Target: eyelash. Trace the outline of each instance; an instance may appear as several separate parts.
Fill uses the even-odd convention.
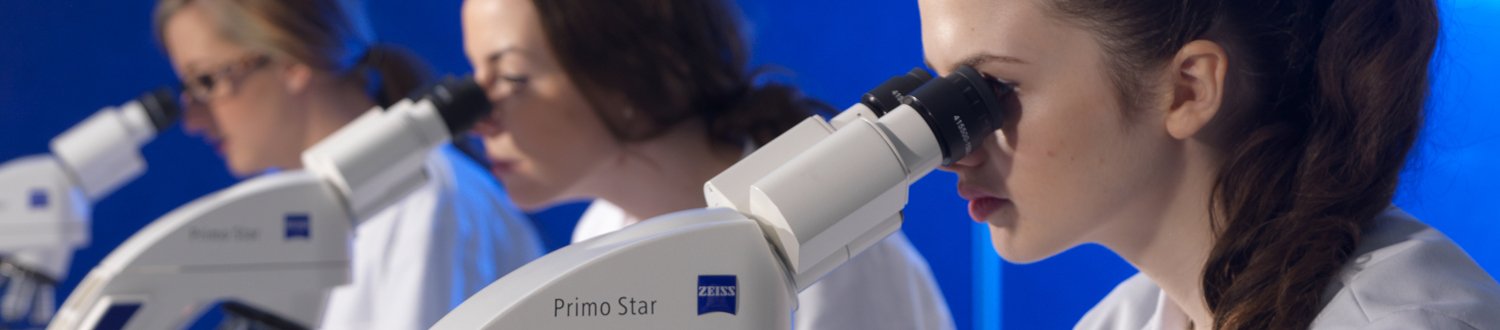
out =
[[[511,74],[499,74],[498,77],[501,81],[523,86],[529,83],[530,77],[525,75]],[[492,54],[486,57],[486,62],[488,63],[493,67],[498,67],[502,54]]]
[[[506,82],[513,83],[519,85],[525,85],[529,83],[530,77],[523,75],[500,75],[499,78]]]

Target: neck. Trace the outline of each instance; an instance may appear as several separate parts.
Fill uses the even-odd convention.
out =
[[[596,196],[620,207],[632,219],[642,220],[677,211],[706,207],[703,195],[703,183],[737,162],[742,155],[742,150],[715,144],[703,134],[705,128],[698,122],[681,124],[668,133],[651,140],[627,145],[615,170],[609,171],[610,178],[594,191],[601,192]]]
[[[367,111],[377,106],[371,98],[358,88],[350,88],[330,83],[316,90],[310,91],[307,95],[305,114],[306,129],[301,150],[306,150],[348,124]]]
[[[1143,217],[1141,221],[1125,221],[1126,228],[1110,228],[1114,232],[1119,233],[1115,240],[1101,242],[1133,265],[1160,287],[1167,298],[1188,316],[1195,329],[1212,329],[1215,320],[1203,297],[1202,276],[1205,264],[1213,247],[1215,235],[1210,218],[1210,196],[1216,169],[1207,161],[1183,164],[1176,180],[1172,180],[1161,197],[1167,206],[1157,214]]]

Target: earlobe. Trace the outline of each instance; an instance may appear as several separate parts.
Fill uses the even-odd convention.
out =
[[[306,91],[311,83],[313,71],[309,66],[299,63],[294,63],[287,66],[283,71],[283,79],[288,92],[295,95]]]
[[[1171,62],[1171,82],[1173,99],[1165,119],[1168,132],[1172,137],[1179,139],[1187,139],[1199,134],[1220,111],[1222,106],[1228,62],[1228,56],[1224,49],[1217,43],[1205,40],[1196,40],[1184,46]]]

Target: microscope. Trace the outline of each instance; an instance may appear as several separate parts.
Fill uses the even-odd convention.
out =
[[[865,95],[862,101],[827,122],[813,115],[704,184],[707,208],[665,214],[593,239],[567,246],[516,270],[477,293],[437,323],[433,329],[790,329],[798,293],[859,253],[900,228],[909,185],[941,165],[962,159],[998,129],[1007,110],[1000,101],[1012,91],[1008,85],[966,66],[935,80],[920,69],[890,80]]]
[[[143,95],[121,106],[104,108],[52,140],[49,154],[24,157],[0,165],[0,288],[0,324],[10,321],[45,324],[52,314],[54,285],[65,277],[73,252],[90,241],[91,205],[142,174],[147,167],[138,150],[179,119],[181,112],[171,91],[165,88]]]
[[[220,303],[227,311],[256,317],[261,324],[279,328],[303,328],[317,325],[330,289],[350,282],[351,239],[354,227],[417,189],[427,181],[423,162],[432,150],[449,141],[453,132],[465,131],[491,109],[483,91],[470,78],[440,83],[419,100],[405,100],[384,109],[372,109],[301,154],[304,168],[259,176],[196,200],[157,219],[127,240],[92,269],[68,299],[47,329],[124,329],[139,330],[182,329],[211,306]]]

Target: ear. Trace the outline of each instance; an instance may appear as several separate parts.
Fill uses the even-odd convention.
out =
[[[1223,100],[1225,81],[1228,64],[1227,52],[1217,43],[1205,40],[1196,40],[1185,45],[1172,60],[1169,67],[1172,102],[1165,117],[1168,133],[1175,139],[1187,139],[1199,134],[1220,111]]]
[[[294,95],[301,94],[308,90],[312,82],[314,70],[306,64],[294,62],[286,66],[283,70],[282,78],[288,92]]]

